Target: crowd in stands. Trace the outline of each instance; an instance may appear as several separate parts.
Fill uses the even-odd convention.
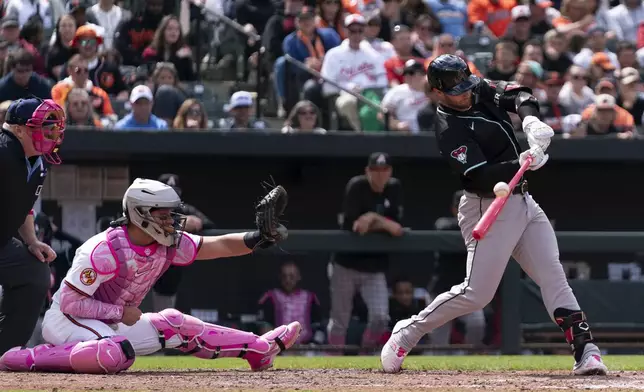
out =
[[[119,5],[110,0],[4,0],[0,25],[0,108],[14,100],[31,96],[54,99],[67,110],[69,125],[109,129],[274,129],[255,112],[257,95],[249,88],[238,88],[217,101],[206,100],[202,78],[213,71],[221,79],[232,71],[233,79],[247,84],[251,74],[259,75],[266,106],[276,106],[276,116],[283,118],[282,132],[313,132],[322,134],[329,130],[368,132],[387,130],[414,133],[432,131],[436,108],[423,73],[434,57],[448,52],[466,58],[473,73],[489,79],[514,81],[531,87],[542,103],[543,118],[564,137],[612,134],[625,139],[637,137],[644,113],[644,99],[641,72],[644,61],[644,7],[640,0],[310,0],[166,0],[148,0]],[[245,33],[202,15],[201,6],[235,20]],[[213,69],[198,68],[197,64],[214,63]],[[368,105],[356,94],[376,104]],[[335,83],[323,83],[319,76]]]

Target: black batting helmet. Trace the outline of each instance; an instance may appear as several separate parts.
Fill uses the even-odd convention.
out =
[[[448,95],[459,95],[475,88],[480,82],[480,78],[476,76],[472,75],[467,63],[460,57],[452,54],[446,54],[438,57],[431,62],[427,70],[427,78],[430,86]]]

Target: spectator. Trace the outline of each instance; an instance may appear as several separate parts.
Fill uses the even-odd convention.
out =
[[[390,42],[386,41],[379,37],[382,21],[377,11],[366,18],[367,24],[365,28],[365,39],[383,58],[383,62],[395,55],[395,50],[393,46]]]
[[[95,113],[90,101],[90,95],[85,89],[74,87],[69,92],[64,106],[66,114],[66,125],[97,128],[101,128],[103,127],[99,116]]]
[[[91,99],[92,109],[101,116],[101,120],[104,121],[105,125],[110,125],[117,121],[118,118],[113,109],[108,94],[102,89],[94,85],[88,78],[89,73],[87,60],[77,53],[67,62],[67,72],[70,76],[57,83],[52,89],[51,93],[52,99],[62,107],[64,107],[70,91],[74,88],[81,88],[88,92]]]
[[[198,99],[187,99],[180,107],[172,124],[174,130],[192,129],[197,130],[204,130],[209,128],[208,118],[204,108]]]
[[[138,66],[142,64],[142,54],[144,50],[152,41],[163,16],[163,0],[146,0],[143,12],[127,20],[123,20],[117,29],[114,38],[114,46],[120,52],[123,57],[123,64],[126,65]]]
[[[167,122],[155,116],[152,112],[153,95],[149,87],[143,85],[139,85],[133,88],[130,97],[130,103],[132,106],[132,112],[116,123],[115,129],[120,130],[138,129],[163,130],[167,129]]]
[[[566,74],[569,68],[572,66],[573,62],[567,51],[568,50],[566,36],[553,29],[547,32],[544,37],[543,66],[544,70],[558,73],[562,75]]]
[[[545,86],[546,100],[539,104],[542,121],[551,127],[555,133],[560,134],[564,132],[562,126],[564,117],[571,113],[566,110],[559,101],[559,94],[565,82],[560,76],[559,74],[553,72],[549,74],[548,78],[545,81]]]
[[[534,36],[543,36],[554,27],[553,25],[553,21],[561,16],[560,12],[554,7],[552,1],[548,0],[528,0],[527,2],[530,8],[531,20],[531,34]]]
[[[57,37],[56,41],[48,49],[45,59],[47,74],[55,80],[60,80],[66,63],[72,56],[78,52],[77,49],[71,46],[76,30],[76,26],[74,18],[70,15],[64,15],[57,21],[55,34]]]
[[[7,68],[10,72],[0,79],[0,102],[7,100],[16,100],[33,96],[43,99],[47,99],[51,98],[51,86],[48,81],[34,72],[34,57],[30,52],[24,49],[20,49],[10,54],[7,61]]]
[[[525,61],[519,64],[515,77],[516,82],[521,85],[531,89],[534,96],[541,102],[545,101],[546,97],[545,93],[541,87],[540,83],[543,77],[544,73],[543,69],[540,64],[534,61]]]
[[[380,11],[378,8],[381,2],[374,0],[342,0],[343,8],[347,14],[356,14],[369,15]]]
[[[510,81],[517,71],[517,65],[519,58],[519,51],[518,46],[515,42],[509,41],[501,41],[496,44],[493,60],[489,69],[488,69],[486,77],[491,80]]]
[[[381,0],[380,5],[379,13],[381,20],[381,28],[379,37],[386,41],[392,41],[392,31],[395,26],[406,24],[404,19],[406,14],[402,12],[401,6],[402,0]]]
[[[534,40],[530,40],[524,44],[523,55],[521,59],[523,61],[533,61],[541,65],[544,61],[544,56],[543,47],[540,42]]]
[[[153,113],[157,116],[165,120],[169,123],[173,122],[181,106],[186,99],[186,93],[180,87],[175,66],[171,63],[161,62],[156,64],[150,80],[154,97]]]
[[[111,49],[113,46],[114,37],[118,27],[121,22],[129,19],[132,17],[131,12],[116,5],[114,0],[100,0],[87,11],[88,18],[94,20],[104,29],[103,36],[103,40],[104,49]]]
[[[55,23],[52,7],[52,2],[45,0],[36,0],[32,1],[22,0],[9,0],[6,4],[5,12],[4,15],[14,18],[18,21],[20,29],[33,17],[40,19],[45,29],[50,30],[52,29]]]
[[[331,299],[330,320],[328,326],[328,340],[331,345],[344,345],[355,293],[359,290],[368,310],[368,323],[362,338],[362,347],[370,347],[377,343],[389,325],[389,316],[387,286],[385,275],[389,260],[388,254],[363,253],[336,253],[333,258],[332,270],[330,278],[330,291]],[[392,177],[392,167],[388,154],[378,152],[370,155],[364,175],[355,176],[347,183],[343,203],[343,214],[342,229],[362,235],[368,232],[384,232],[397,237],[401,236],[404,232],[401,225],[403,209],[402,186],[399,180]]]
[[[402,24],[410,27],[414,25],[416,21],[419,16],[424,15],[429,16],[433,22],[438,28],[438,31],[440,31],[441,21],[440,23],[439,19],[432,9],[426,4],[425,0],[401,0],[401,13],[402,15],[401,20]]]
[[[334,29],[326,28],[316,28],[314,19],[315,15],[312,8],[304,7],[296,18],[297,31],[290,34],[285,38],[283,45],[283,52],[304,63],[309,67],[319,72],[327,52],[340,44],[340,38]],[[275,81],[277,90],[283,101],[284,110],[289,111],[299,98],[299,92],[304,84],[311,78],[310,74],[294,66],[290,67],[291,72],[286,76],[285,58],[281,57],[275,64]],[[310,84],[304,89],[319,88],[316,84]],[[291,91],[286,90],[291,87]],[[291,82],[286,83],[287,79]]]
[[[516,0],[471,0],[468,4],[467,12],[470,24],[481,30],[485,34],[495,38],[504,36],[506,31],[512,20],[511,14],[511,10],[516,4]]]
[[[641,79],[639,71],[633,68],[628,67],[626,68],[622,68],[618,75],[619,95],[617,102],[620,106],[632,114],[634,122],[638,129],[642,126],[644,113],[644,93],[640,92],[639,86],[641,86]]]
[[[250,92],[243,91],[238,91],[231,96],[229,104],[225,106],[225,110],[231,113],[230,117],[220,119],[218,128],[225,130],[236,130],[259,129],[263,129],[267,128],[266,124],[261,120],[257,120],[251,119],[251,108],[253,104],[253,98]]]
[[[609,94],[615,98],[618,96],[616,87],[615,82],[613,78],[603,78],[599,80],[594,89],[595,95],[605,94]]]
[[[588,69],[589,73],[588,85],[592,87],[602,79],[605,78],[612,78],[617,67],[611,61],[609,57],[604,53],[596,53],[592,58]]]
[[[6,66],[8,54],[9,50],[8,49],[9,46],[7,41],[0,37],[0,77],[4,76],[6,72]]]
[[[628,67],[635,68],[640,68],[640,64],[636,55],[637,49],[636,45],[634,43],[626,41],[621,41],[617,43],[616,54],[620,68],[624,68]]]
[[[504,39],[510,40],[518,45],[520,54],[523,50],[526,43],[531,37],[531,18],[530,7],[527,5],[518,5],[511,9],[512,23],[506,32]]]
[[[638,28],[641,23],[644,22],[644,5],[642,4],[642,0],[622,0],[620,4],[607,11],[606,20],[607,18],[607,29],[613,32],[618,40],[623,40],[635,43],[638,37]]]
[[[125,100],[129,94],[126,87],[118,65],[108,61],[104,58],[99,58],[98,48],[103,42],[102,38],[92,26],[85,25],[78,28],[71,43],[72,47],[78,50],[79,55],[83,57],[88,63],[89,73],[88,77],[94,85],[106,91],[108,95],[115,96],[120,100]],[[61,73],[61,77],[68,77],[66,70],[70,67],[66,67]]]
[[[324,342],[324,334],[321,323],[321,309],[319,301],[315,293],[298,287],[301,277],[299,269],[295,263],[287,262],[281,266],[280,275],[280,287],[272,289],[263,294],[259,301],[259,319],[262,323],[260,334],[263,334],[273,329],[277,325],[287,324],[298,320],[302,327],[302,331],[296,343],[301,344],[315,343],[320,344]]]
[[[12,102],[13,101],[8,100],[0,103],[0,121],[4,121],[5,117],[6,117],[6,113],[8,109]]]
[[[93,5],[93,0],[72,0],[67,2],[66,6],[67,14],[71,16],[74,20],[77,28],[84,26],[90,27],[96,31],[98,35],[102,37],[104,32],[103,27],[99,26],[97,21],[87,14],[87,9]],[[58,35],[52,34],[50,41],[50,45],[53,45],[56,41]]]
[[[575,134],[570,135],[574,137],[584,137],[588,135],[605,135],[614,134],[620,139],[629,139],[634,137],[634,120],[632,115],[627,111],[616,105],[616,101],[613,96],[606,94],[601,94],[596,97],[595,104],[587,108],[582,114],[582,123]]]
[[[404,76],[403,74],[406,62],[411,59],[419,61],[421,65],[424,60],[419,53],[415,53],[411,39],[411,31],[407,26],[401,25],[403,26],[395,26],[393,30],[393,35],[392,44],[397,54],[385,61],[384,65],[389,83],[391,87],[404,83]]]
[[[347,38],[346,30],[343,23],[344,11],[341,0],[317,0],[317,9],[316,26],[319,28],[324,28],[326,27],[334,29],[342,41]]]
[[[172,15],[168,15],[163,18],[158,27],[151,43],[143,52],[143,60],[149,64],[154,64],[158,62],[169,62],[174,64],[177,71],[177,76],[180,81],[192,81],[196,79],[194,65],[194,61],[190,47],[185,42],[178,17]]]
[[[420,15],[415,22],[411,39],[412,39],[413,48],[421,57],[426,58],[430,57],[432,54],[434,36],[434,29],[432,23],[432,19],[427,15]]]
[[[407,279],[397,278],[392,285],[392,294],[389,300],[389,321],[390,319],[389,329],[393,330],[395,323],[399,320],[407,319],[423,310],[429,302],[428,299],[420,298],[415,298],[414,293],[414,287],[412,282]]]
[[[348,30],[349,38],[339,46],[330,50],[325,56],[321,72],[324,77],[331,80],[345,88],[361,94],[374,102],[379,103],[381,99],[383,90],[387,85],[386,72],[382,56],[366,43],[361,44],[364,37],[365,19],[360,15],[350,15],[344,20]],[[357,99],[353,96],[342,91],[335,102],[338,113],[346,119],[354,130],[377,130],[382,128],[377,119],[377,113],[368,106],[359,107]],[[328,96],[338,92],[336,88],[327,83],[323,87],[323,95]]]
[[[595,95],[592,89],[587,85],[588,77],[587,71],[581,67],[573,65],[569,70],[568,73],[567,81],[562,88],[559,94],[559,102],[566,111],[568,113],[580,113],[595,101]]]
[[[327,131],[323,128],[319,127],[320,123],[320,112],[316,105],[310,101],[304,100],[299,102],[294,106],[285,122],[284,126],[282,129],[282,133],[303,133],[326,134]]]
[[[615,68],[619,68],[619,62],[616,55],[606,48],[606,30],[601,27],[597,26],[588,30],[587,35],[587,47],[582,49],[573,59],[574,64],[581,66],[587,69],[590,67],[593,57],[597,54],[603,54],[607,57],[609,62],[613,64]]]
[[[277,60],[284,55],[284,43],[287,36],[296,31],[296,17],[299,15],[304,3],[304,0],[285,0],[282,9],[277,10],[276,14],[271,16],[268,21],[262,38],[262,42],[265,48],[264,59],[262,66],[272,72]],[[276,89],[279,93],[280,88]]]
[[[431,25],[434,27],[433,31],[440,33],[445,33],[450,35],[459,39],[467,34],[468,24],[468,11],[466,3],[460,0],[429,0],[428,4],[431,9],[436,15],[439,22],[439,26]]]
[[[28,20],[22,28],[20,32],[19,38],[23,40],[31,45],[38,50],[39,53],[43,52],[48,48],[44,41],[44,31],[42,22],[39,18],[34,16]]]
[[[456,43],[453,36],[449,34],[442,34],[434,38],[434,46],[432,56],[425,60],[425,69],[427,69],[432,60],[441,55],[446,54],[456,54]],[[466,59],[465,59],[471,72],[476,76],[483,77],[483,76],[478,69],[473,63]]]
[[[238,23],[245,27],[250,25],[255,33],[261,35],[264,33],[265,28],[269,19],[275,12],[275,5],[273,2],[261,0],[242,0],[237,2],[236,3],[236,8],[235,15]]]
[[[467,276],[466,254],[442,254],[435,251],[435,273],[431,283],[430,292],[434,298],[442,293],[450,292],[451,287],[461,284],[464,276]],[[465,342],[469,344],[481,344],[483,338],[485,333],[485,318],[482,308],[469,314],[465,315],[456,320],[462,321],[466,327]],[[450,211],[452,215],[438,218],[435,223],[435,229],[442,231],[460,231],[458,221],[458,207],[464,191],[456,191],[453,196]],[[443,345],[449,345],[453,322],[449,322],[431,332],[431,340],[432,344]]]
[[[561,16],[553,20],[552,24],[560,33],[564,34],[568,37],[581,33],[585,33],[590,27],[596,26],[595,8],[597,8],[597,1],[579,0],[563,0],[560,10],[561,12]]]
[[[425,93],[426,77],[425,71],[422,62],[411,59],[405,63],[403,73],[404,83],[396,86],[389,90],[385,95],[382,101],[382,106],[386,108],[389,112],[389,129],[395,131],[409,132],[414,134],[420,131],[418,120],[418,114],[427,104],[429,100]]]
[[[33,59],[33,68],[36,73],[44,76],[46,73],[44,65],[44,61],[38,50],[34,46],[22,39],[20,39],[20,33],[18,20],[10,17],[3,17],[0,27],[0,34],[4,40],[8,42],[8,49],[10,52],[19,49],[24,49],[32,55]]]

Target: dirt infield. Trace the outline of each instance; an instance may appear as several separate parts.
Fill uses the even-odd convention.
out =
[[[551,372],[545,375],[534,372],[431,372],[407,371],[397,375],[387,375],[378,371],[360,370],[270,370],[259,374],[246,371],[199,370],[193,371],[133,371],[114,376],[26,373],[14,373],[0,372],[0,390],[47,390],[60,392],[70,390],[84,391],[91,390],[116,391],[159,391],[168,392],[217,390],[252,391],[266,390],[273,391],[389,391],[435,390],[440,391],[476,390],[531,391],[542,389],[555,390],[644,390],[644,375],[636,372],[615,372],[606,377],[575,377],[563,372]]]

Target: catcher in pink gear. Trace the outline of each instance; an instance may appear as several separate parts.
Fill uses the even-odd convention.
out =
[[[261,336],[204,322],[174,309],[166,309],[158,313],[143,313],[137,308],[156,281],[170,265],[185,266],[196,260],[205,260],[249,254],[257,247],[265,248],[287,238],[287,229],[277,221],[287,205],[287,194],[283,187],[278,186],[269,192],[256,207],[257,231],[205,237],[182,232],[185,217],[172,212],[181,205],[181,200],[172,187],[157,181],[137,178],[126,192],[123,201],[123,217],[112,223],[111,228],[91,238],[78,249],[72,265],[44,318],[42,329],[46,343],[33,348],[15,347],[0,357],[0,368],[11,371],[75,372],[80,373],[116,373],[127,369],[133,364],[136,355],[148,355],[165,348],[175,348],[204,359],[234,357],[245,358],[254,372],[270,368],[276,355],[295,344],[302,328],[298,322],[281,326]]]

